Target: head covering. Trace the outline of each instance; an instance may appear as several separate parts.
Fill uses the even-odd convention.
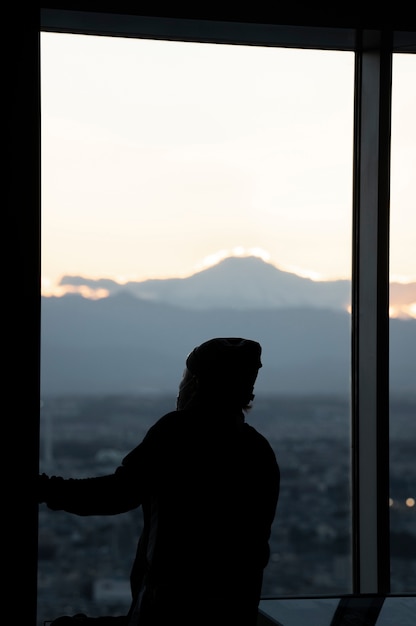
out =
[[[206,392],[215,394],[215,396],[221,395],[222,400],[237,403],[241,406],[246,406],[253,398],[253,390],[258,371],[262,367],[261,358],[261,347],[258,342],[248,339],[230,337],[232,338],[215,338],[205,342],[195,348],[188,356],[186,362],[187,369],[197,378],[202,390]]]

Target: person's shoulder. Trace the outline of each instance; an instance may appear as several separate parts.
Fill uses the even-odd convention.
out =
[[[251,424],[247,422],[244,422],[243,426],[244,430],[247,435],[257,439],[267,441],[267,438],[258,430]]]
[[[173,427],[178,423],[178,411],[170,411],[157,419],[148,431],[148,434]]]
[[[148,431],[148,435],[154,435],[160,433],[166,434],[169,431],[174,432],[186,427],[194,421],[190,411],[182,410],[181,411],[175,410],[165,414],[158,419]]]
[[[267,437],[258,430],[252,425],[246,422],[243,425],[243,431],[248,439],[256,443],[259,447],[263,447],[265,449],[272,450],[272,447]]]
[[[259,476],[267,476],[267,480],[270,480],[276,484],[280,484],[280,469],[276,453],[268,439],[253,426],[245,422],[243,426],[244,438],[243,449],[250,457],[253,463],[250,464],[253,471],[257,472]]]
[[[143,439],[123,460],[123,465],[134,464],[140,459],[144,459],[152,455],[154,451],[162,447],[174,437],[174,433],[177,429],[178,419],[178,411],[171,411],[159,417],[147,431]]]

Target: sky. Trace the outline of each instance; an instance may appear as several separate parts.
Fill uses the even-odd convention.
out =
[[[321,280],[351,277],[351,235],[354,53],[158,41],[41,33],[42,218],[42,293],[63,293],[57,287],[62,275],[72,275],[125,281],[188,276],[228,256],[254,254],[284,270]],[[391,279],[415,282],[416,199],[416,56],[402,55],[394,60],[391,203]]]

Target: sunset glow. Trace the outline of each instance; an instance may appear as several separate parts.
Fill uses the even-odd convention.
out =
[[[62,295],[70,292],[96,299],[108,296],[106,290],[59,285],[63,276],[111,279],[121,283],[151,279],[184,278],[209,267],[230,256],[256,256],[282,270],[316,281],[351,279],[352,164],[354,53],[205,44],[41,33],[42,158],[42,295]],[[391,233],[391,274],[404,282],[416,281],[415,259],[414,162],[416,87],[414,57],[402,54],[394,63],[392,138]],[[391,302],[390,317],[416,318],[416,304]]]
[[[398,318],[402,319],[411,318],[416,318],[416,303],[413,303],[409,305],[404,304],[392,306],[389,307],[389,314],[390,318]]]
[[[245,257],[252,256],[260,258],[266,262],[270,262],[270,253],[260,248],[251,248],[247,249],[242,246],[237,246],[232,249],[226,249],[220,250],[204,258],[200,263],[195,266],[195,273],[213,266],[225,259],[231,257]]]

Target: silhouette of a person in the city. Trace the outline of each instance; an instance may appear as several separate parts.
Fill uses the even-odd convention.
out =
[[[214,338],[199,345],[188,356],[178,393],[176,410],[164,415],[150,428],[140,444],[127,455],[113,474],[83,479],[68,479],[40,474],[38,500],[53,510],[61,510],[82,516],[119,514],[142,506],[143,527],[130,577],[132,602],[126,615],[109,619],[80,616],[57,618],[52,624],[75,623],[111,623],[115,620],[127,626],[165,626],[170,623],[185,626],[256,626],[264,569],[269,559],[269,540],[279,495],[280,471],[274,452],[265,437],[245,421],[246,412],[251,408],[254,386],[261,363],[261,345],[256,341],[240,338]]]

